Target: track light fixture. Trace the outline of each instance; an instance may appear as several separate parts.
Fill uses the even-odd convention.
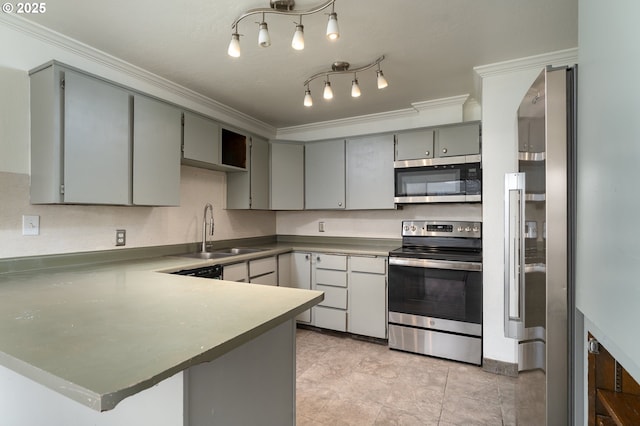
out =
[[[329,100],[333,98],[333,91],[329,79],[330,75],[338,74],[353,73],[354,77],[352,81],[351,94],[352,97],[359,97],[361,92],[357,77],[357,73],[364,71],[377,66],[377,85],[378,89],[382,89],[388,86],[388,82],[384,77],[380,68],[380,64],[386,57],[383,55],[371,63],[351,70],[349,62],[337,62],[333,63],[330,71],[326,71],[315,74],[307,79],[304,83],[306,87],[304,99],[304,106],[309,107],[313,105],[309,84],[314,80],[321,77],[325,78],[325,83],[323,95],[324,99]]]
[[[293,10],[295,4],[295,0],[270,0],[270,8],[262,8],[250,9],[236,18],[232,24],[233,31],[231,40],[228,50],[228,54],[233,57],[240,57],[240,47],[238,29],[239,22],[245,18],[257,14],[262,14],[262,20],[259,24],[258,44],[263,47],[271,46],[271,42],[268,31],[268,26],[265,20],[265,14],[276,14],[296,16],[300,16],[300,22],[296,24],[294,35],[291,43],[293,48],[297,50],[304,50],[304,28],[302,24],[302,16],[317,13],[332,5],[332,7],[327,26],[326,35],[329,40],[336,40],[340,36],[338,27],[337,14],[334,9],[334,4],[336,0],[328,0],[321,4],[306,10]]]

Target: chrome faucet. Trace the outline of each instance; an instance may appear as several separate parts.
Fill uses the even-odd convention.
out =
[[[209,211],[210,223],[209,222],[210,230],[210,234],[213,238],[214,234],[214,226],[213,207],[211,203],[207,203],[204,208],[203,220],[202,233],[202,246],[201,251],[206,253],[207,249],[206,245],[207,241],[207,234],[206,230],[207,226],[207,211]]]

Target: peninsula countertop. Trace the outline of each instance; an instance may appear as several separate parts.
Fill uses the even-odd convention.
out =
[[[126,397],[142,391],[191,366],[212,360],[305,311],[323,299],[323,292],[247,284],[174,275],[163,272],[209,263],[178,257],[162,257],[149,259],[0,274],[0,364],[98,411],[109,410]]]

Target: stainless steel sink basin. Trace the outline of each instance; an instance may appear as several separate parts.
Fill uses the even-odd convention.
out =
[[[185,257],[203,259],[213,259],[227,257],[236,255],[254,253],[269,250],[262,248],[251,248],[236,247],[232,248],[218,249],[211,252],[196,252],[180,255],[181,257]]]

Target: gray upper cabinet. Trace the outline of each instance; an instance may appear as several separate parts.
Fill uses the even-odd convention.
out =
[[[436,142],[436,156],[441,157],[468,155],[480,154],[480,126],[479,122],[473,122],[457,125],[438,128]]]
[[[51,63],[31,74],[31,202],[35,204],[44,203],[131,204],[131,144],[130,121],[130,96],[127,91],[108,83]]]
[[[133,204],[137,205],[160,206],[178,206],[180,202],[180,175],[181,139],[182,127],[181,123],[182,111],[175,106],[137,94],[134,97],[133,150]]]
[[[248,151],[246,155],[248,166],[247,171],[227,172],[227,209],[260,209],[265,210],[269,209],[269,145],[267,140],[257,137],[252,137],[246,147]]]
[[[31,204],[63,203],[130,205],[177,205],[179,201],[180,168],[180,138],[181,132],[180,111],[169,105],[143,96],[128,89],[70,68],[54,61],[31,71]]]
[[[434,130],[430,129],[423,129],[419,130],[403,132],[396,134],[396,151],[395,160],[408,160],[426,158],[433,158],[434,154]]]
[[[183,154],[182,163],[207,168],[216,169],[220,164],[220,127],[218,123],[206,117],[187,111],[184,114],[183,145]]]
[[[343,139],[309,143],[305,145],[305,209],[344,209],[346,204],[346,193],[345,186],[346,182],[345,167],[345,143]]]
[[[304,209],[304,145],[300,143],[295,143],[271,141],[270,146],[270,192],[271,198],[270,205],[270,209],[275,210],[300,210]]]
[[[394,172],[393,168],[394,154],[394,144],[393,135],[377,135],[348,139],[346,143],[347,179],[347,209],[391,209],[395,208],[394,199]]]

